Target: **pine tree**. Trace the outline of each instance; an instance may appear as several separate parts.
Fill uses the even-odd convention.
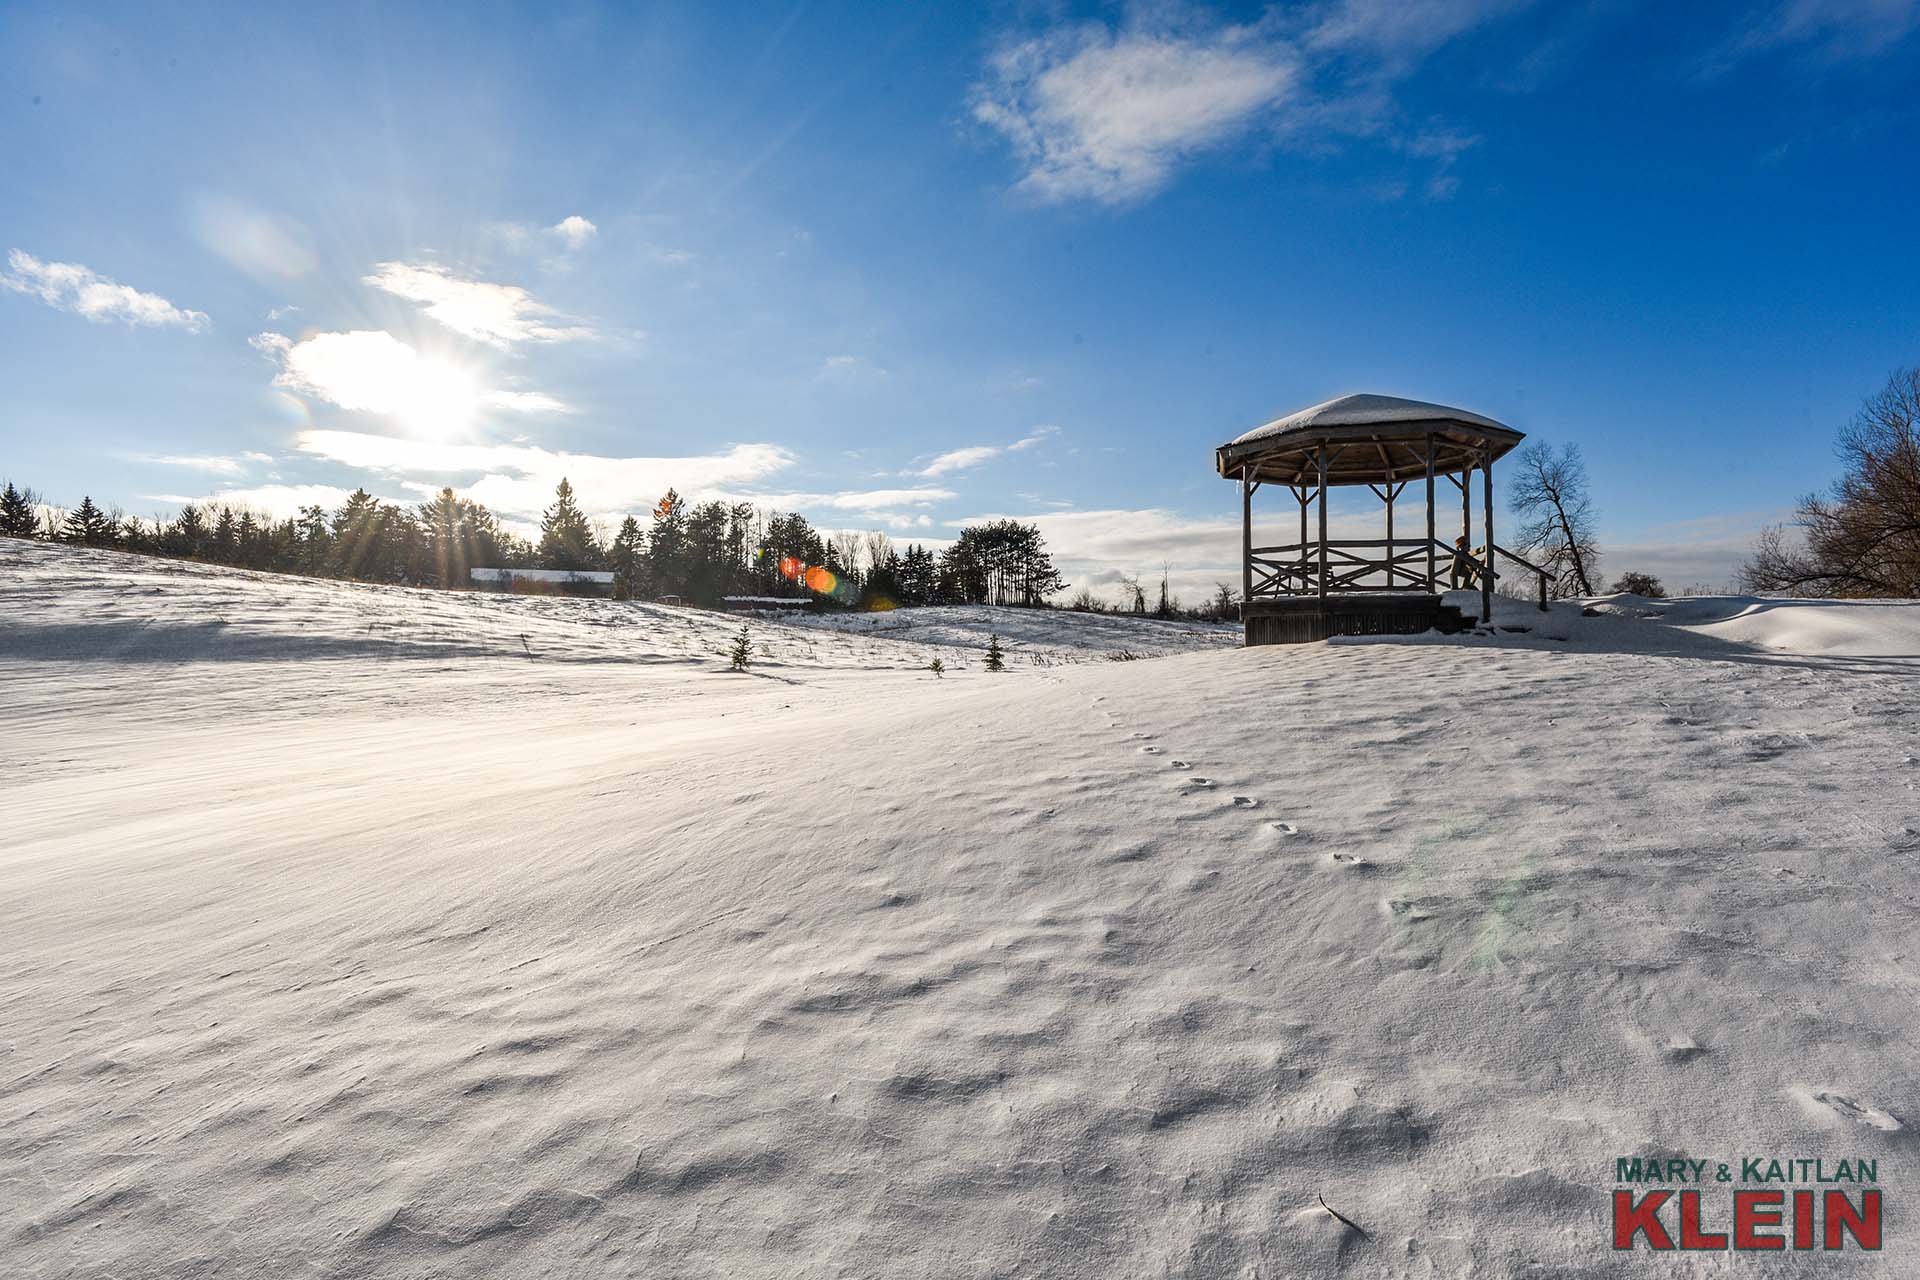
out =
[[[203,550],[206,534],[206,529],[203,514],[198,508],[190,504],[183,507],[166,536],[173,554],[191,558],[199,556]]]
[[[999,672],[1005,670],[1005,665],[1002,648],[997,634],[991,634],[985,658],[985,669],[990,672]]]
[[[943,677],[945,669],[944,663],[940,658],[936,656],[929,663],[927,669],[933,673],[937,678]]]
[[[111,546],[115,540],[116,522],[91,501],[90,496],[84,496],[80,506],[68,514],[59,534],[60,540],[87,546]]]
[[[683,594],[686,584],[687,538],[684,506],[675,490],[670,488],[654,509],[652,530],[648,540],[647,562],[655,590],[671,594]]]
[[[0,535],[19,537],[32,537],[36,530],[38,522],[34,504],[28,494],[21,492],[10,480],[0,492]]]
[[[591,524],[576,502],[570,481],[564,476],[557,485],[555,503],[544,512],[539,552],[545,568],[564,570],[591,570],[602,558]]]
[[[377,562],[384,522],[381,504],[362,487],[350,494],[346,502],[333,516],[332,527],[337,575],[349,578],[373,577],[373,569]]]
[[[632,600],[639,592],[643,550],[641,533],[635,517],[629,516],[624,519],[609,552],[608,561],[614,575],[612,595],[615,600]]]
[[[751,659],[751,645],[748,627],[744,623],[730,653],[729,668],[735,671],[745,671],[749,667]]]
[[[296,523],[303,568],[309,576],[320,576],[325,572],[331,560],[332,535],[326,511],[318,503],[299,508],[299,517]]]

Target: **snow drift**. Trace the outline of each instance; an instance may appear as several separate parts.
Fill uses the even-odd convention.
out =
[[[12,1211],[0,1232],[6,1273],[73,1276],[822,1275],[1558,1276],[1804,1273],[1793,1255],[1694,1260],[1611,1251],[1606,1215],[1618,1155],[1877,1157],[1890,1201],[1886,1250],[1821,1259],[1836,1274],[1906,1275],[1920,1241],[1908,1203],[1920,1085],[1912,944],[1920,837],[1920,660],[1813,646],[1799,617],[1829,606],[1664,605],[1662,619],[1557,612],[1530,632],[1399,643],[1201,649],[1140,662],[1031,662],[990,676],[949,644],[755,620],[756,668],[722,671],[737,618],[594,601],[526,601],[305,582],[0,541],[0,748],[8,781],[0,876],[0,1165]],[[1883,636],[1911,635],[1911,605],[1871,614]],[[923,669],[929,652],[964,663],[942,680]]]

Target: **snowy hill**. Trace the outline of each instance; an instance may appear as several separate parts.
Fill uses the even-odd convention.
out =
[[[1500,618],[1529,632],[1259,649],[1119,618],[999,635],[1043,653],[1169,653],[1150,661],[1019,662],[1006,674],[922,669],[996,617],[750,624],[769,656],[745,676],[721,669],[739,619],[661,607],[449,595],[280,578],[0,541],[0,748],[8,798],[0,845],[0,1178],[9,1190],[0,1272],[38,1276],[1126,1276],[1805,1275],[1804,1257],[1614,1254],[1607,1219],[1616,1156],[1876,1158],[1889,1202],[1885,1251],[1822,1256],[1832,1274],[1906,1276],[1920,1240],[1909,1205],[1920,1099],[1916,866],[1920,864],[1920,654],[1913,606],[1615,601]]]

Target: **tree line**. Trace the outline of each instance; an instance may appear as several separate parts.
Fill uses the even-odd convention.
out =
[[[671,489],[646,521],[627,515],[611,537],[582,510],[571,484],[563,477],[532,541],[511,531],[486,507],[447,488],[415,506],[388,503],[358,488],[334,511],[312,504],[281,520],[238,507],[189,504],[171,519],[142,519],[103,509],[88,495],[71,511],[51,507],[36,493],[7,482],[0,492],[0,533],[265,571],[439,588],[465,588],[473,568],[528,568],[612,572],[615,597],[646,599],[667,595],[710,607],[731,595],[808,598],[847,607],[985,603],[1039,606],[1065,587],[1037,527],[1008,519],[963,528],[953,544],[939,551],[916,543],[897,548],[884,532],[818,531],[800,514],[764,510],[749,503],[687,502]]]

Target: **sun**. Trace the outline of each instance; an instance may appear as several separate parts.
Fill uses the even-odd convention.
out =
[[[424,353],[381,330],[358,330],[344,333],[321,333],[298,343],[284,343],[285,368],[279,384],[319,395],[346,409],[383,415],[417,439],[446,440],[470,430],[485,400],[480,372],[441,353]]]
[[[402,382],[392,389],[393,418],[409,434],[421,439],[446,440],[464,433],[472,427],[481,399],[481,390],[475,373],[449,361],[431,356],[418,356],[410,369],[404,371]]]

